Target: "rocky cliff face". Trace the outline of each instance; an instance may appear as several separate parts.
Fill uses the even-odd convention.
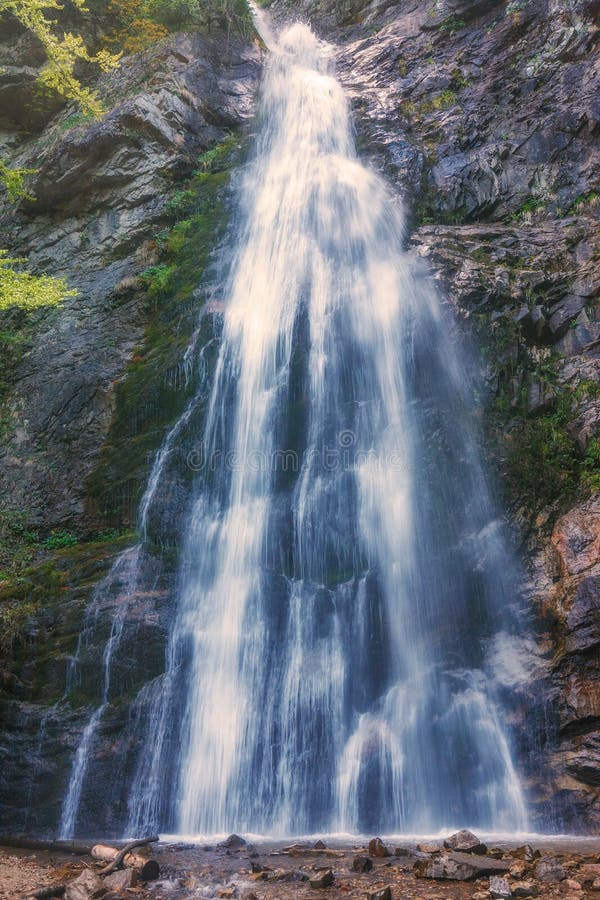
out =
[[[0,50],[0,114],[3,128],[1,153],[14,165],[37,169],[30,188],[36,200],[3,210],[1,224],[12,255],[28,256],[31,270],[66,276],[79,295],[59,308],[30,314],[4,313],[0,328],[4,356],[0,370],[2,408],[0,544],[0,716],[2,720],[0,794],[8,830],[56,828],[73,757],[96,695],[106,629],[86,635],[81,679],[69,686],[67,676],[94,590],[135,536],[131,533],[153,456],[198,379],[184,356],[206,300],[202,276],[227,228],[230,174],[244,142],[263,57],[257,40],[217,30],[209,37],[195,33],[175,34],[143,53],[124,59],[119,69],[101,78],[98,87],[108,114],[91,124],[58,103],[40,109],[35,80],[43,56],[23,34],[8,32]],[[110,764],[114,735],[131,713],[128,691],[137,680],[158,673],[164,650],[166,583],[150,556],[144,565],[154,590],[130,596],[128,666],[119,676],[119,691],[126,699],[116,703],[98,754]],[[106,624],[129,590],[126,553],[103,601],[99,616]],[[205,319],[203,338],[210,338],[210,319]],[[106,810],[105,822],[120,811]]]
[[[541,721],[539,751],[552,776],[529,781],[531,799],[542,817],[551,798],[559,798],[557,826],[580,830],[598,827],[600,780],[600,574],[598,288],[600,279],[597,24],[598,3],[587,0],[398,0],[305,0],[300,6],[276,0],[271,11],[281,19],[299,11],[339,46],[338,67],[354,107],[360,147],[406,200],[411,241],[481,350],[487,388],[483,403],[489,457],[505,489],[528,572],[528,596],[536,621],[536,642],[525,645],[514,696],[533,698]],[[18,33],[1,45],[0,106],[3,151],[20,164],[39,168],[33,186],[37,200],[2,216],[12,250],[28,254],[33,265],[52,274],[66,274],[80,294],[61,309],[6,323],[19,337],[10,347],[11,372],[0,366],[3,394],[1,491],[5,510],[17,510],[24,519],[6,545],[25,561],[0,583],[0,598],[6,609],[25,609],[3,675],[2,713],[20,737],[20,764],[3,767],[2,796],[16,818],[23,793],[39,791],[40,778],[30,780],[40,733],[49,722],[57,763],[43,776],[48,821],[14,821],[13,827],[48,827],[83,720],[71,711],[55,711],[51,680],[62,686],[90,591],[127,540],[105,530],[131,528],[150,459],[186,397],[185,353],[203,297],[197,286],[226,222],[227,173],[249,116],[260,68],[260,50],[253,44],[220,32],[211,37],[179,34],[126,61],[99,84],[110,114],[96,124],[82,123],[56,106],[40,110],[32,100],[38,55]],[[24,551],[22,535],[38,529],[42,538],[55,528],[80,539],[73,548]],[[151,642],[157,599],[146,593],[134,603]],[[0,752],[14,761],[14,749],[5,737]],[[515,721],[525,715],[519,700]]]

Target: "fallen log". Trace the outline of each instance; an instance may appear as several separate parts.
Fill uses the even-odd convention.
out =
[[[102,876],[108,875],[120,867],[125,866],[137,869],[142,880],[155,880],[160,875],[160,867],[157,861],[141,855],[133,853],[131,851],[159,840],[158,835],[148,838],[135,840],[130,842],[120,849],[104,845],[96,845],[91,849],[91,854],[95,859],[104,860],[109,860],[108,864],[98,872]]]
[[[69,840],[50,840],[31,837],[27,835],[0,835],[0,846],[22,849],[41,850],[46,850],[54,852],[62,852],[77,855],[89,855],[93,846],[91,842],[85,842]]]

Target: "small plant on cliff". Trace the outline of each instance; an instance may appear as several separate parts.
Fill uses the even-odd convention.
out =
[[[466,26],[466,21],[457,17],[452,15],[440,25],[439,29],[441,33],[452,34]]]

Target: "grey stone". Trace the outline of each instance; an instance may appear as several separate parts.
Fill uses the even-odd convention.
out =
[[[496,898],[496,900],[509,900],[512,896],[512,891],[509,883],[507,879],[499,876],[491,876],[489,883],[489,892],[492,898]]]
[[[534,870],[535,878],[539,881],[545,883],[557,883],[563,880],[566,874],[562,865],[554,857],[542,857],[536,864]]]
[[[108,889],[98,875],[90,870],[84,870],[79,876],[67,885],[64,896],[66,900],[100,900],[108,893]]]
[[[486,845],[481,842],[478,837],[468,830],[461,830],[444,839],[444,847],[448,849],[470,853],[485,854],[487,850]]]
[[[332,870],[330,869],[321,874],[310,879],[310,886],[313,888],[326,888],[334,884],[335,878]]]

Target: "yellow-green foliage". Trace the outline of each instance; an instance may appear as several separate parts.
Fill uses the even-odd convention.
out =
[[[0,249],[0,310],[7,309],[14,307],[29,310],[46,306],[56,306],[62,302],[68,297],[76,295],[77,291],[68,288],[64,278],[56,278],[44,275],[36,276],[14,267],[23,264],[23,259],[9,258],[7,250]]]
[[[25,186],[25,176],[32,174],[37,170],[31,169],[11,169],[0,159],[0,182],[6,189],[9,202],[13,203],[22,198],[32,199],[28,193]]]
[[[127,54],[139,52],[145,49],[168,34],[168,30],[165,25],[153,19],[152,14],[148,0],[109,0],[108,9],[111,20],[114,24],[113,29],[109,34],[109,40],[112,45],[122,49]]]
[[[95,64],[103,71],[107,71],[117,65],[119,57],[102,50],[93,55],[89,53],[81,36],[69,32],[60,34],[55,30],[56,22],[48,18],[47,13],[51,10],[60,10],[63,6],[56,0],[0,0],[0,12],[10,12],[20,21],[22,25],[34,34],[43,46],[48,60],[42,69],[39,80],[42,87],[57,93],[66,99],[77,103],[83,112],[98,116],[102,114],[103,108],[96,92],[84,87],[74,75],[74,69],[77,62],[83,61]],[[85,11],[84,0],[71,0],[80,11]]]

